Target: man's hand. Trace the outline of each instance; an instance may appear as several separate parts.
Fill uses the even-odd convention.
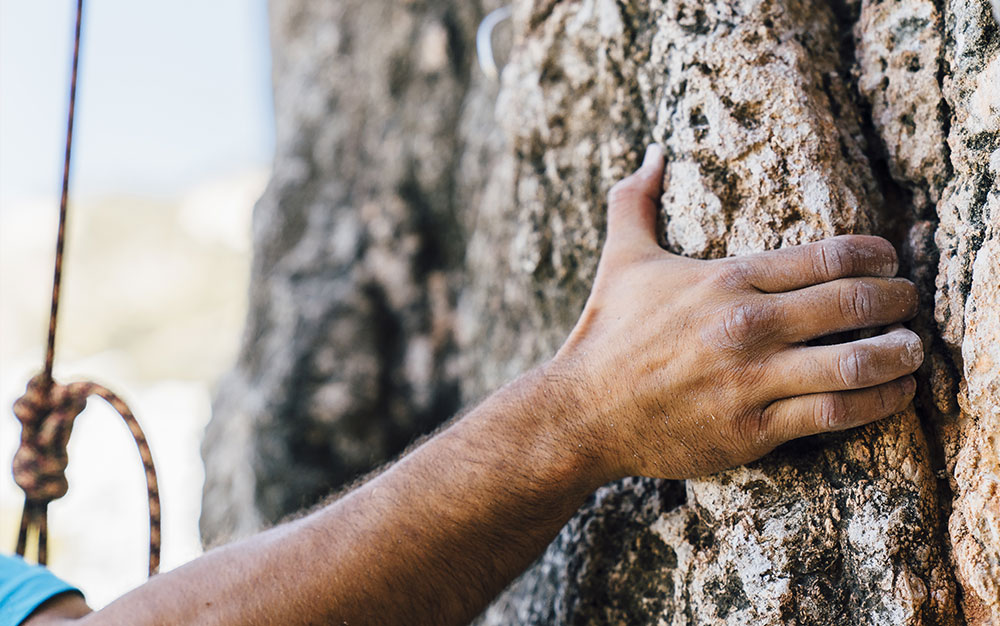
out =
[[[881,237],[842,236],[811,244],[748,256],[707,261],[685,258],[666,252],[657,245],[656,212],[663,172],[663,155],[658,146],[650,146],[641,169],[613,187],[609,195],[608,234],[592,292],[576,328],[548,368],[562,379],[574,381],[583,411],[578,435],[602,462],[608,479],[629,475],[680,478],[702,475],[755,460],[788,439],[861,425],[902,410],[914,395],[913,373],[923,360],[919,336],[897,324],[914,316],[918,297],[913,283],[896,277],[897,259],[893,246]],[[810,340],[842,331],[890,326],[885,332],[870,338],[831,345],[808,346]]]
[[[465,624],[541,553],[592,491],[608,480],[631,474],[667,477],[697,476],[755,459],[786,439],[866,423],[900,410],[913,394],[912,373],[921,362],[921,347],[914,334],[899,327],[873,338],[829,346],[808,346],[803,342],[839,331],[892,324],[913,315],[916,299],[912,283],[891,277],[896,271],[895,253],[886,241],[873,237],[841,237],[806,246],[737,259],[698,261],[667,254],[656,245],[655,212],[664,162],[655,147],[638,172],[615,187],[610,196],[609,232],[592,295],[575,329],[554,359],[491,395],[472,411],[353,491],[311,515],[211,552],[189,564],[158,576],[99,612],[84,618],[83,623],[180,624],[368,623]]]

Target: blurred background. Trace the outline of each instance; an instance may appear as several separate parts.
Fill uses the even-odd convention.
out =
[[[86,379],[107,385],[125,398],[147,432],[160,480],[163,516],[163,572],[200,554],[198,523],[203,473],[199,449],[214,384],[234,360],[245,315],[252,205],[265,186],[274,145],[266,5],[264,0],[179,1],[153,4],[116,0],[88,0],[85,8],[71,186],[71,206],[55,375],[63,383]],[[0,467],[0,551],[13,553],[23,495],[8,470],[21,432],[9,408],[42,365],[57,218],[75,3],[71,0],[0,0]],[[76,423],[69,449],[69,494],[50,506],[50,565],[56,574],[81,587],[95,609],[145,580],[148,529],[144,478],[136,449],[120,417],[94,399]]]

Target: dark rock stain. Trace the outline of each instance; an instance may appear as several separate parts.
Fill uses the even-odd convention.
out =
[[[739,576],[734,571],[729,571],[724,578],[717,578],[707,581],[705,585],[705,591],[712,596],[714,608],[718,617],[725,620],[732,612],[749,608],[750,604]]]

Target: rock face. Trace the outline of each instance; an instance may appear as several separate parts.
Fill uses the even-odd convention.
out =
[[[474,63],[469,46],[482,12],[477,2],[405,2],[357,0],[319,3],[277,1],[270,3],[277,140],[273,177],[254,212],[254,249],[249,314],[240,361],[221,386],[203,447],[207,477],[201,526],[207,542],[249,533],[319,499],[335,488],[398,454],[407,443],[457,411],[461,407],[450,320],[464,251],[461,215],[468,207],[460,196],[458,172],[463,146],[457,130]]]
[[[916,403],[891,419],[852,432],[792,442],[752,465],[686,483],[633,479],[605,486],[592,497],[538,561],[483,614],[481,624],[1000,624],[1000,36],[989,6],[978,0],[845,1],[785,0],[700,1],[520,0],[513,5],[513,49],[497,94],[472,70],[472,33],[486,6],[454,2],[341,2],[326,8],[299,0],[272,2],[279,146],[274,178],[255,215],[257,247],[246,349],[218,400],[205,451],[208,476],[202,525],[207,538],[249,531],[319,497],[320,493],[377,463],[459,407],[551,355],[569,331],[586,298],[603,238],[605,192],[635,165],[646,142],[660,141],[669,153],[661,215],[662,244],[676,253],[705,258],[765,250],[848,232],[882,233],[902,249],[903,269],[922,289],[925,313],[911,324],[924,339],[927,358]]]

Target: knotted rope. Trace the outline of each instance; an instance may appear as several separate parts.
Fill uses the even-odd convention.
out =
[[[21,442],[13,461],[13,478],[26,494],[16,549],[19,555],[25,555],[29,530],[36,527],[38,534],[37,560],[41,565],[47,562],[47,509],[50,502],[66,494],[68,487],[65,472],[68,460],[67,447],[75,418],[83,411],[90,396],[95,395],[107,401],[126,423],[137,446],[145,471],[149,509],[149,576],[158,572],[160,549],[160,506],[157,480],[152,458],[145,436],[131,410],[118,396],[103,386],[90,382],[81,382],[64,385],[56,383],[52,377],[68,200],[69,175],[82,18],[83,0],[77,0],[77,8],[66,144],[47,346],[44,370],[29,381],[24,395],[14,403],[14,413],[22,425]]]
[[[90,396],[98,396],[107,401],[126,423],[137,446],[145,471],[149,509],[149,576],[158,572],[160,547],[160,507],[157,477],[151,454],[144,433],[130,409],[118,396],[103,386],[90,382],[81,382],[64,385],[47,381],[42,373],[29,381],[24,395],[14,403],[14,413],[22,425],[21,442],[13,461],[13,478],[26,494],[17,545],[17,553],[24,555],[29,527],[38,527],[38,563],[45,564],[47,557],[47,509],[49,502],[65,495],[68,485],[65,475],[68,458],[67,447],[74,421],[85,407]]]

